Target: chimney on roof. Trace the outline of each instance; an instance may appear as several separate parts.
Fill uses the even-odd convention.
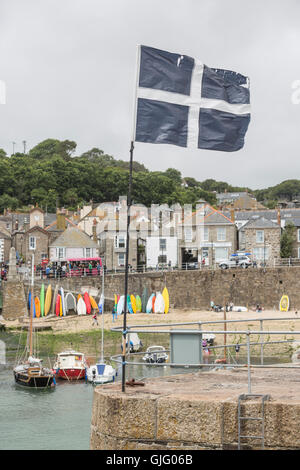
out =
[[[97,230],[96,232],[97,225],[97,221],[95,217],[93,220],[92,232],[93,236],[93,238],[92,236],[94,242],[97,243]]]
[[[277,211],[277,222],[280,227],[281,225],[281,216],[280,209],[278,206]]]
[[[57,212],[57,221],[56,226],[57,224],[57,230],[62,230],[63,232],[66,228],[66,225],[65,212],[61,210],[58,209]]]
[[[233,223],[234,221],[235,223],[235,212],[234,208],[231,208],[230,211],[230,217]]]

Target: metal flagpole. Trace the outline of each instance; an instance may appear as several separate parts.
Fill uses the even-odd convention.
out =
[[[130,211],[132,200],[132,182],[133,160],[133,154],[135,138],[136,126],[137,100],[137,91],[139,78],[140,58],[140,46],[137,47],[136,64],[136,81],[135,86],[134,105],[133,128],[130,149],[129,181],[128,189],[127,206],[127,220],[126,243],[125,275],[124,296],[124,307],[123,328],[122,351],[122,392],[125,392],[126,372],[126,347],[127,325],[127,310],[128,308],[127,303],[128,287],[129,255],[130,233]]]

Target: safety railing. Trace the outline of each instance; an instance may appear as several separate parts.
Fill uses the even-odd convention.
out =
[[[204,335],[220,335],[224,337],[224,344],[218,345],[208,346],[209,350],[213,350],[224,349],[223,361],[216,363],[200,362],[202,363],[146,363],[128,359],[133,357],[137,357],[146,352],[130,353],[127,350],[126,359],[126,365],[130,366],[137,365],[146,365],[152,367],[156,367],[171,366],[183,368],[210,368],[214,367],[223,368],[237,368],[245,369],[247,366],[248,378],[248,393],[252,394],[251,369],[260,369],[265,368],[269,369],[276,368],[300,369],[300,363],[297,365],[293,363],[279,364],[264,364],[264,347],[268,345],[292,343],[294,339],[286,339],[274,341],[265,341],[265,336],[296,336],[300,335],[300,330],[264,330],[263,326],[264,322],[299,321],[299,317],[279,318],[274,318],[253,318],[230,320],[200,321],[196,322],[151,324],[127,326],[127,334],[135,333],[154,334],[152,333],[161,334],[182,333],[194,335],[200,335],[201,340]],[[247,364],[238,364],[235,360],[231,363],[226,362],[228,348],[234,348],[238,345],[241,348],[246,348]],[[242,323],[250,323],[260,322],[260,330],[241,329],[233,330],[227,330],[227,324]],[[251,347],[260,345],[260,364],[251,363]],[[239,335],[246,339],[242,342],[227,344],[226,339],[228,335]],[[223,324],[224,328],[220,330],[214,328],[209,330],[203,329],[204,325]],[[123,363],[120,355],[113,355],[110,359],[119,364]],[[111,331],[123,333],[122,327],[112,327]],[[251,337],[255,335],[259,335],[259,341],[251,341]],[[188,325],[189,329],[181,328]],[[198,328],[192,329],[193,326]],[[175,327],[181,327],[176,329]]]

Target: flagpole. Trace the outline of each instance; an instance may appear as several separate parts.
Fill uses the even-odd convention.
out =
[[[122,392],[125,392],[126,372],[126,347],[127,325],[127,313],[128,305],[127,307],[128,284],[129,260],[130,231],[130,211],[132,200],[132,184],[133,162],[133,155],[135,138],[136,128],[137,100],[137,93],[139,77],[140,63],[140,45],[137,46],[136,61],[136,74],[133,113],[133,123],[132,136],[130,148],[129,182],[128,186],[127,207],[127,220],[126,243],[125,273],[124,298],[124,307],[123,328],[122,351]]]
[[[129,180],[128,194],[127,203],[127,221],[126,244],[126,250],[125,273],[124,300],[124,306],[123,329],[123,336],[122,359],[122,392],[125,392],[125,385],[126,363],[126,347],[127,325],[127,307],[128,282],[129,262],[129,257],[130,227],[130,213],[132,193],[132,177],[133,157],[134,143],[135,142],[131,141],[130,152]]]

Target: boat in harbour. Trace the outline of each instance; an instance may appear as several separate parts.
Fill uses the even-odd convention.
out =
[[[34,277],[34,273],[33,269],[34,265],[34,254],[32,257],[32,276],[31,285],[30,320],[25,350],[21,356],[17,359],[17,363],[13,369],[14,377],[16,384],[37,389],[44,389],[55,385],[55,378],[51,369],[47,368],[42,365],[42,359],[37,357],[37,351],[34,350],[37,343],[34,332],[33,320],[34,308],[34,298],[33,293]]]
[[[169,356],[166,352],[165,348],[162,346],[154,345],[147,348],[146,353],[143,357],[143,360],[148,363],[163,363],[167,361]]]
[[[104,271],[102,268],[102,292],[99,301],[98,305],[99,311],[102,315],[101,341],[101,355],[100,359],[97,363],[93,365],[88,368],[86,373],[86,377],[88,381],[94,384],[102,384],[114,381],[117,374],[117,371],[111,365],[106,363],[104,359],[104,299],[105,301],[104,292]]]
[[[70,381],[84,379],[86,375],[86,371],[88,367],[88,363],[87,362],[84,354],[80,352],[73,350],[67,350],[58,354],[53,368],[55,375],[58,378]]]

